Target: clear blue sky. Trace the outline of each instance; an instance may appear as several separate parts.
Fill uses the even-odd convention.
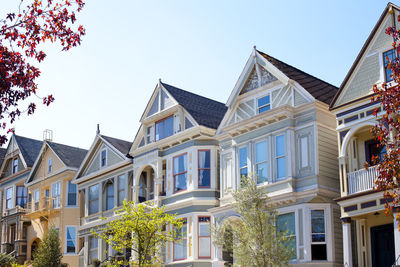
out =
[[[88,0],[85,8],[78,16],[78,22],[86,27],[87,33],[81,46],[73,49],[69,53],[61,52],[59,47],[48,49],[48,58],[39,66],[42,72],[39,82],[39,94],[45,95],[51,92],[57,99],[49,108],[39,104],[37,112],[32,116],[22,116],[15,124],[17,134],[42,140],[43,129],[51,129],[54,133],[53,141],[89,149],[95,135],[96,125],[100,124],[102,134],[132,141],[138,129],[140,117],[154,89],[158,79],[178,87],[225,103],[239,76],[254,44],[260,50],[326,81],[339,86],[379,17],[388,2],[375,0],[351,1],[294,0],[290,1],[249,1],[221,0],[217,1],[157,0],[140,1],[126,0]],[[19,0],[1,0],[0,15],[15,9]],[[400,1],[393,1],[399,5]]]

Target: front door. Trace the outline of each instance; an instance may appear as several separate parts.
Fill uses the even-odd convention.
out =
[[[382,226],[371,227],[371,239],[372,261],[372,266],[377,267],[390,267],[395,262],[394,239],[394,231],[393,224],[380,225]]]

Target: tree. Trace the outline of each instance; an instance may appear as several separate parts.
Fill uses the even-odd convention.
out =
[[[388,63],[387,68],[391,69],[393,82],[389,83],[384,83],[380,86],[374,85],[373,90],[374,94],[371,99],[372,102],[379,102],[382,106],[374,111],[374,115],[378,118],[378,113],[381,108],[384,112],[383,116],[379,118],[378,123],[371,131],[378,141],[378,145],[380,150],[386,149],[386,153],[382,157],[374,156],[372,162],[377,165],[378,175],[375,189],[379,191],[383,191],[384,197],[386,201],[385,207],[387,216],[392,213],[392,208],[400,205],[399,185],[400,173],[400,115],[400,61],[399,57],[400,47],[400,31],[393,27],[386,28],[386,34],[391,35],[393,39],[394,58],[385,58],[384,60]],[[400,227],[400,217],[398,214],[397,219]],[[397,20],[400,21],[400,15]]]
[[[278,217],[277,213],[273,205],[270,201],[264,188],[257,187],[255,180],[251,178],[242,178],[242,184],[241,189],[233,193],[234,202],[233,205],[234,210],[240,217],[234,220],[227,220],[216,225],[212,231],[214,243],[219,246],[224,247],[233,252],[235,265],[240,266],[262,267],[273,266],[287,266],[290,260],[294,255],[293,240],[290,236],[289,231],[285,230],[286,225],[277,225]]]
[[[40,75],[40,70],[31,63],[35,62],[40,63],[45,59],[46,53],[42,50],[42,46],[46,41],[55,42],[59,42],[63,51],[67,51],[72,47],[79,45],[81,41],[81,37],[85,34],[85,29],[81,26],[74,28],[71,27],[76,21],[76,16],[75,12],[80,12],[84,5],[83,0],[20,0],[18,12],[9,13],[5,19],[0,19],[0,127],[5,131],[8,121],[12,124],[16,118],[25,112],[29,115],[34,113],[36,105],[30,98],[33,95],[37,95],[38,86],[36,80]],[[42,98],[43,104],[48,105],[55,100],[52,94]],[[0,134],[0,145],[4,144],[7,140],[5,134]],[[18,106],[26,101],[30,102],[25,111]]]
[[[38,249],[34,255],[34,259],[32,265],[34,267],[61,267],[61,260],[62,256],[59,235],[59,231],[55,228],[50,228],[45,234],[44,238],[40,243]]]
[[[150,266],[161,266],[163,261],[160,254],[161,250],[165,246],[167,242],[175,241],[179,242],[179,237],[176,230],[181,228],[183,224],[182,220],[176,218],[176,216],[165,212],[163,207],[144,204],[145,203],[138,204],[124,200],[122,209],[117,211],[119,218],[108,223],[105,227],[101,228],[97,231],[92,230],[92,234],[106,241],[107,244],[111,245],[114,250],[121,254],[126,250],[132,251],[136,254],[129,263],[139,267]],[[127,264],[126,260],[112,259],[108,261],[109,266],[118,266],[122,264]],[[168,226],[173,228],[173,231],[167,231]]]
[[[4,254],[0,253],[0,266],[9,267],[11,267],[14,262],[15,264],[15,258],[9,254]]]

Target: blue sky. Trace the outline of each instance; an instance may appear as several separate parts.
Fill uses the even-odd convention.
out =
[[[140,1],[132,0],[88,0],[85,8],[78,16],[78,22],[86,27],[87,33],[81,46],[73,49],[67,53],[60,51],[59,47],[49,47],[46,61],[39,65],[42,72],[39,82],[39,94],[45,95],[51,92],[57,99],[49,108],[39,104],[34,116],[22,116],[15,124],[16,134],[41,139],[44,128],[53,130],[53,141],[89,149],[95,136],[96,126],[99,122],[102,134],[132,141],[139,127],[139,120],[159,78],[166,83],[225,103],[239,76],[254,46],[266,53],[330,83],[339,86],[388,2],[375,0],[345,1],[299,0],[285,1],[250,1],[222,0],[217,1],[157,0]],[[17,7],[19,0],[2,0],[1,16]],[[399,5],[400,1],[392,1]]]

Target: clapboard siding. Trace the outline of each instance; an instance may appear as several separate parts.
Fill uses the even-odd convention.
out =
[[[320,178],[319,180],[320,184],[339,190],[339,178],[338,159],[337,161],[338,153],[336,132],[323,126],[319,125],[317,126],[318,142],[318,162],[319,174]]]
[[[342,224],[340,218],[341,217],[340,210],[337,206],[336,208],[333,208],[333,239],[335,243],[335,254],[334,256],[336,261],[342,262],[343,260],[343,251],[342,246],[343,248],[342,237]]]

